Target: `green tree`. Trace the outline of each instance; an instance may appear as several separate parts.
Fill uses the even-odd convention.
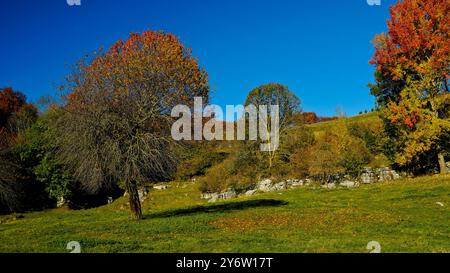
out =
[[[300,100],[287,86],[276,83],[270,83],[258,87],[250,91],[245,102],[245,106],[252,105],[256,106],[257,110],[259,110],[259,106],[263,105],[268,107],[268,116],[272,115],[270,107],[272,105],[277,105],[279,109],[279,135],[282,137],[286,129],[294,123],[296,114],[301,112]],[[278,149],[272,149],[273,150],[264,153],[263,157],[267,158],[268,162],[267,168],[271,169],[278,154]],[[266,126],[267,132],[271,131],[271,123],[267,122]],[[271,139],[270,133],[267,137],[269,144],[272,140]],[[284,140],[280,140],[281,143]]]
[[[21,161],[21,165],[29,169],[34,175],[37,181],[43,185],[50,199],[61,201],[62,200],[69,200],[71,195],[71,191],[74,185],[74,182],[70,174],[62,164],[60,164],[56,158],[55,152],[57,148],[54,141],[55,135],[52,129],[52,125],[58,118],[61,114],[61,110],[51,110],[41,115],[34,125],[28,129],[24,135],[22,143],[15,148],[19,153]]]

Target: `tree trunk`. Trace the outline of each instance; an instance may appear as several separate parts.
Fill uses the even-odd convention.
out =
[[[440,173],[443,174],[445,174],[449,173],[449,172],[446,165],[445,159],[443,153],[439,153],[438,156],[438,160],[440,169]]]
[[[138,189],[136,181],[128,181],[126,187],[126,189],[129,195],[129,200],[131,212],[133,216],[134,219],[138,220],[142,219],[142,215],[141,204],[140,202]]]

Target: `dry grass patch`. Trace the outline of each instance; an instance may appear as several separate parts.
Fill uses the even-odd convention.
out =
[[[218,229],[229,232],[253,232],[258,230],[275,229],[299,229],[310,232],[328,230],[339,231],[351,226],[358,225],[365,225],[395,223],[404,220],[397,215],[384,212],[363,212],[355,208],[346,208],[327,210],[329,209],[320,209],[310,208],[299,211],[285,211],[281,212],[275,211],[271,214],[242,213],[235,217],[227,218],[221,218],[210,222],[209,224]]]

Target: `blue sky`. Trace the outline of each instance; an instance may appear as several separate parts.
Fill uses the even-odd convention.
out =
[[[81,6],[68,6],[65,0],[0,0],[0,9],[2,16],[0,27],[1,40],[0,45],[0,86],[12,86],[26,94],[33,101],[41,96],[56,93],[55,86],[63,80],[68,71],[68,66],[84,55],[101,47],[108,47],[119,38],[125,39],[130,32],[138,32],[146,30],[162,30],[173,33],[192,49],[203,67],[208,71],[213,89],[213,103],[221,105],[243,103],[249,90],[264,83],[277,82],[287,85],[300,97],[304,111],[314,111],[321,115],[334,115],[338,105],[350,116],[362,110],[372,108],[374,100],[367,87],[367,83],[373,81],[374,68],[367,63],[374,50],[370,42],[374,35],[385,30],[389,7],[395,0],[381,0],[381,6],[369,6],[365,0],[164,0],[81,0]]]

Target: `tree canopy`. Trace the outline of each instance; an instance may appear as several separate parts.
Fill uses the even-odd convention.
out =
[[[397,144],[395,155],[395,160],[399,165],[416,164],[421,156],[433,156],[437,157],[441,172],[448,172],[445,163],[445,154],[449,152],[450,126],[450,95],[448,82],[450,65],[450,2],[446,0],[407,0],[399,2],[390,9],[391,18],[388,22],[388,32],[376,36],[374,40],[376,51],[370,62],[377,67],[376,77],[377,83],[371,86],[374,94],[383,110],[382,114],[386,121],[386,128],[391,137]]]
[[[120,40],[104,53],[98,53],[90,60],[82,60],[77,64],[63,89],[66,95],[67,103],[63,110],[65,114],[59,120],[56,127],[59,137],[59,158],[73,169],[74,176],[92,190],[118,183],[126,190],[130,197],[130,207],[136,219],[142,218],[138,193],[138,185],[145,182],[155,182],[169,179],[176,167],[171,147],[174,145],[170,136],[170,126],[173,121],[170,116],[171,108],[179,104],[192,105],[196,96],[202,97],[207,102],[209,93],[208,75],[198,64],[197,59],[191,55],[191,50],[187,48],[173,35],[160,32],[147,31],[140,34],[132,33],[125,42]]]

